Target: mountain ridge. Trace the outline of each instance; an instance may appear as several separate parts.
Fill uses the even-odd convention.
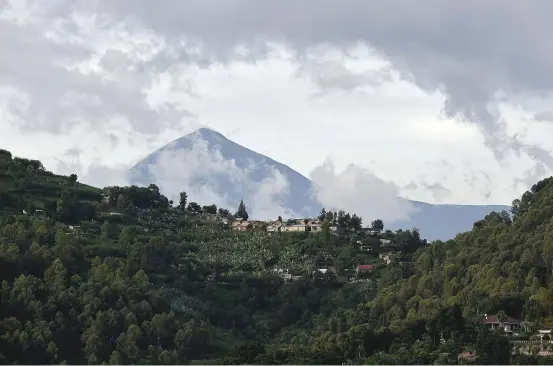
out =
[[[233,161],[234,165],[228,163],[228,170],[238,169],[244,172],[242,184],[254,186],[261,183],[277,171],[288,181],[288,191],[275,196],[275,202],[294,214],[313,217],[319,213],[323,205],[314,198],[313,191],[315,186],[310,179],[286,165],[271,158],[232,141],[217,131],[207,128],[201,128],[169,143],[142,159],[130,169],[131,184],[147,185],[153,182],[161,186],[160,179],[151,172],[151,168],[159,165],[159,159],[164,153],[193,151],[197,142],[204,142],[210,154],[218,153],[223,161]],[[408,220],[400,220],[387,226],[394,228],[417,227],[422,235],[432,240],[437,239],[446,240],[454,237],[457,233],[470,230],[473,223],[479,220],[492,211],[508,210],[509,206],[499,205],[478,205],[434,204],[397,197],[410,203],[416,210],[411,213]],[[194,187],[210,186],[217,195],[228,197],[230,207],[236,206],[241,199],[253,202],[251,191],[236,189],[235,184],[224,172],[217,171],[217,173],[201,176],[190,184]],[[232,187],[236,190],[228,195],[228,187]],[[364,218],[370,220],[376,218]]]

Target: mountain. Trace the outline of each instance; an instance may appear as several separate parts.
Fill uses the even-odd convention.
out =
[[[410,215],[409,220],[395,222],[391,227],[398,228],[418,228],[422,236],[430,240],[447,240],[455,237],[456,234],[470,230],[475,222],[482,219],[492,211],[500,212],[503,210],[509,211],[511,207],[499,205],[464,205],[442,204],[432,204],[416,201],[410,201],[416,211]]]
[[[254,204],[252,216],[264,219],[271,213],[257,203],[264,195],[274,195],[267,205],[272,206],[279,205],[286,209],[290,215],[313,216],[318,215],[322,207],[311,195],[313,185],[309,179],[283,164],[231,141],[218,132],[203,128],[176,140],[149,155],[130,169],[130,183],[138,185],[148,185],[153,182],[164,191],[179,185],[179,176],[182,176],[182,184],[200,192],[208,187],[213,196],[225,197],[225,202],[231,208],[236,207],[241,199]],[[446,240],[454,237],[458,233],[472,229],[473,223],[483,218],[492,211],[509,210],[508,206],[492,205],[435,205],[422,202],[410,201],[416,210],[409,219],[388,225],[392,228],[418,228],[422,236],[431,240]],[[264,191],[258,188],[271,179],[278,181],[279,175],[288,182],[288,190],[276,192],[270,190]],[[167,158],[172,159],[168,164]],[[185,172],[179,175],[179,171]]]
[[[201,168],[182,177],[195,187],[200,187],[207,184],[219,196],[227,196],[227,201],[231,208],[237,207],[243,197],[247,203],[254,201],[251,196],[259,191],[259,184],[272,179],[279,181],[278,173],[289,183],[287,192],[278,192],[272,197],[271,204],[278,204],[292,212],[299,215],[312,216],[319,213],[322,207],[316,202],[311,199],[310,192],[312,185],[309,179],[287,166],[272,159],[233,142],[217,132],[206,128],[202,128],[172,142],[151,154],[132,167],[130,171],[130,180],[132,184],[141,185],[147,185],[153,182],[162,187],[159,177],[172,179],[180,175],[164,171],[153,172],[163,158],[169,159],[176,163],[175,159],[181,154],[183,159],[188,159],[189,165],[196,164],[196,160],[201,160]],[[236,182],[236,176],[242,180]]]

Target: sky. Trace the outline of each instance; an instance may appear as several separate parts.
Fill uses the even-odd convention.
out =
[[[362,0],[253,1],[167,0],[162,3],[144,0],[51,0],[0,0],[0,147],[20,156],[42,160],[47,168],[57,173],[77,173],[83,181],[103,186],[119,181],[121,171],[176,138],[206,126],[220,132],[231,140],[274,159],[325,185],[320,192],[347,191],[352,201],[361,191],[374,198],[383,191],[431,203],[508,204],[553,170],[552,137],[553,46],[550,2],[457,1],[447,2],[435,0],[370,2]]]

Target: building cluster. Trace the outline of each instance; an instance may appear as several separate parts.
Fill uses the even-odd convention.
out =
[[[320,219],[291,219],[284,221],[277,220],[275,221],[269,221],[245,220],[237,217],[231,224],[232,229],[236,231],[261,230],[269,232],[320,232],[322,229]],[[336,232],[336,228],[331,226],[330,229]]]

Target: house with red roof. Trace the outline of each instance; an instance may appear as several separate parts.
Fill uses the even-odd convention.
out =
[[[374,265],[370,264],[358,264],[356,270],[356,274],[358,275],[363,272],[371,272],[373,269],[374,271]]]
[[[506,316],[503,322],[499,321],[496,315],[492,315],[484,314],[480,319],[481,323],[489,327],[493,331],[497,330],[501,330],[507,334],[512,335],[518,332],[521,326],[521,320],[514,318],[510,316]]]

